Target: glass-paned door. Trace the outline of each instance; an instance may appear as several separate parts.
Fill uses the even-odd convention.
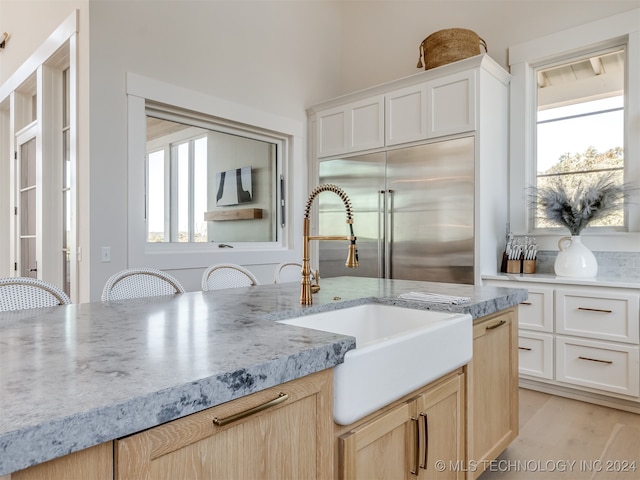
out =
[[[19,201],[17,206],[19,233],[19,256],[20,262],[18,270],[23,277],[37,278],[36,239],[36,194],[37,190],[36,183],[36,139],[32,138],[20,146],[20,153],[18,177],[20,182]]]

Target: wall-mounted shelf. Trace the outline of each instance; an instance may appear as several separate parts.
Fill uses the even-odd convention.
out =
[[[204,221],[225,221],[234,220],[257,219],[261,219],[263,210],[264,209],[252,208],[241,209],[218,211],[210,211],[204,213]]]

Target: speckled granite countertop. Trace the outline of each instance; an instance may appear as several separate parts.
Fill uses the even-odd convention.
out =
[[[526,299],[527,290],[364,278],[343,277],[323,280],[311,306],[299,306],[299,285],[293,283],[112,302],[80,304],[53,308],[0,313],[0,476],[5,474],[107,441],[131,434],[192,413],[337,365],[343,361],[345,352],[355,346],[354,338],[275,323],[276,320],[366,303],[396,304],[416,308],[469,313],[476,318],[513,306]],[[411,291],[431,292],[472,297],[471,302],[463,305],[442,305],[397,299],[399,294]]]

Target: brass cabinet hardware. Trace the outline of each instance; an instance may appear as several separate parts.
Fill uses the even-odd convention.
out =
[[[521,302],[521,305],[532,305],[532,303],[530,302]]]
[[[614,361],[597,359],[581,356],[577,357],[582,360],[585,360],[595,362],[608,364],[612,364],[613,362]]]
[[[419,459],[418,464],[419,468],[426,469],[426,464],[425,460],[426,456],[426,429],[425,414],[420,412],[418,425],[419,427],[419,434],[418,451]]]
[[[410,469],[410,473],[417,476],[419,475],[418,471],[419,457],[420,436],[419,429],[419,420],[415,417],[410,418],[415,424],[415,441],[414,448],[415,446],[414,464]]]
[[[527,347],[523,347],[519,346],[518,348],[521,350],[530,351],[533,349]]]
[[[601,309],[582,307],[578,307],[578,310],[584,311],[588,311],[606,313],[612,313],[612,310],[605,309]]]
[[[218,426],[224,426],[228,424],[247,417],[279,404],[285,401],[289,398],[288,394],[280,393],[279,396],[262,404],[239,413],[230,416],[225,418],[220,418],[216,417],[213,419],[213,423]]]
[[[419,468],[427,469],[428,457],[428,449],[429,445],[428,432],[428,419],[426,413],[421,413],[420,415],[423,420],[424,442],[424,452],[423,461]]]
[[[486,327],[486,330],[492,330],[497,328],[507,323],[506,320],[502,320],[496,324],[489,326]]]

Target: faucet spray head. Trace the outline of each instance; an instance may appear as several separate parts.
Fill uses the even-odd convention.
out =
[[[348,256],[346,261],[345,266],[349,268],[358,268],[358,255],[356,246],[355,239],[351,241],[351,242],[348,248]]]

